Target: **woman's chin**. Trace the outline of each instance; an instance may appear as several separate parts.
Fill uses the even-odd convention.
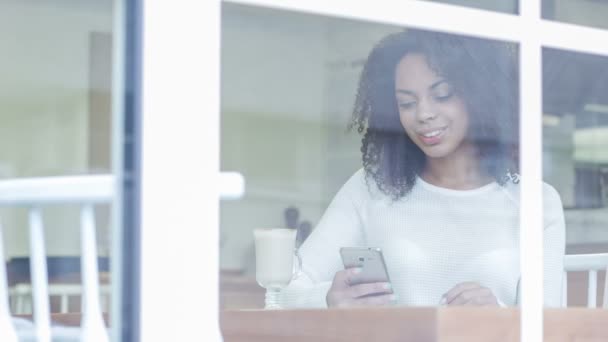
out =
[[[442,141],[438,143],[433,145],[416,144],[421,149],[427,158],[432,159],[437,159],[448,158],[456,154],[460,155],[462,154],[467,155],[473,153],[475,148],[474,145],[466,143],[462,143],[459,145],[454,144],[453,141]]]
[[[436,144],[438,145],[429,146],[425,146],[422,150],[428,159],[429,158],[436,159],[443,158],[447,157],[450,153],[451,151],[444,146],[441,146],[441,144]]]

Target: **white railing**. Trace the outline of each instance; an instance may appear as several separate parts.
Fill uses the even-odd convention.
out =
[[[89,176],[73,176],[19,179],[0,181],[0,206],[39,206],[44,204],[71,203],[110,203],[114,192],[114,178],[110,175],[91,175]]]
[[[63,284],[49,284],[49,295],[50,299],[59,298],[59,313],[70,313],[70,307],[71,299],[79,297],[82,293],[82,288],[81,284],[67,283]],[[29,284],[19,283],[9,288],[11,309],[13,314],[20,315],[26,315],[31,314],[31,300],[32,288]],[[102,312],[108,312],[110,305],[110,298],[111,288],[109,284],[100,284],[99,293],[100,291],[100,300]]]
[[[17,335],[14,327],[12,323],[11,315],[8,300],[9,295],[6,274],[4,255],[3,232],[0,224],[0,255],[1,259],[0,266],[0,340],[10,342],[17,341]]]
[[[51,327],[49,303],[49,291],[44,238],[44,229],[42,207],[51,204],[80,204],[82,301],[82,314],[80,340],[84,342],[105,342],[109,340],[102,313],[100,302],[100,294],[95,227],[94,204],[109,203],[113,200],[117,185],[113,175],[92,175],[90,176],[81,176],[21,179],[0,181],[0,207],[26,207],[29,211],[30,247],[31,253],[30,260],[32,307],[36,340],[42,342],[51,342]],[[4,260],[0,261],[0,341],[5,342],[19,341],[17,331],[12,324],[9,301],[9,293]],[[242,174],[234,172],[224,172],[219,175],[219,186],[222,199],[235,199],[243,196],[245,183]],[[0,224],[0,256],[4,256],[2,229]]]
[[[9,180],[0,182],[0,207],[27,207],[29,212],[30,262],[32,305],[36,341],[51,342],[51,325],[49,303],[49,291],[44,238],[44,228],[42,207],[51,204],[64,204],[73,203],[80,204],[82,301],[81,341],[86,342],[90,341],[105,342],[109,340],[102,313],[99,296],[99,281],[95,227],[94,204],[111,202],[116,188],[114,178],[110,175],[94,175],[90,176],[59,177]],[[11,322],[5,267],[2,259],[0,297],[0,341],[17,341],[17,332]],[[0,234],[0,249],[4,244]]]
[[[567,306],[567,293],[568,289],[567,284],[567,273],[575,271],[583,271],[587,272],[587,278],[588,282],[587,291],[587,308],[597,308],[597,291],[598,271],[606,271],[602,304],[602,308],[608,308],[608,253],[599,253],[597,254],[566,255],[564,259],[564,272],[562,290],[562,303],[564,307]]]

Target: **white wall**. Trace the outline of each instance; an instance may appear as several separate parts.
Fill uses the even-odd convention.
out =
[[[5,0],[0,3],[0,47],[2,51],[2,61],[0,65],[0,120],[0,178],[44,176],[87,173],[88,120],[89,34],[94,31],[101,32],[111,32],[112,18],[112,0],[92,0],[76,1],[64,0],[38,1]],[[48,219],[46,229],[48,255],[74,255],[79,253],[79,237],[76,210],[51,208],[45,211]],[[4,227],[7,257],[28,255],[27,228],[24,211],[2,209],[1,213]]]
[[[251,258],[252,248],[252,230],[256,227],[284,226],[283,211],[288,205],[296,205],[305,217],[318,218],[321,210],[320,185],[320,156],[324,150],[322,126],[323,66],[325,55],[325,43],[322,38],[326,23],[322,18],[297,15],[274,15],[266,11],[226,5],[223,14],[222,41],[222,111],[221,164],[222,170],[240,171],[246,177],[247,191],[244,200],[222,203],[220,220],[221,238],[221,266],[225,269],[243,269]]]

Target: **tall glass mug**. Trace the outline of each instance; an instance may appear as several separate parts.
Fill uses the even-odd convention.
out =
[[[254,229],[254,233],[256,260],[256,279],[259,285],[266,289],[265,309],[280,309],[279,297],[280,291],[299,275],[301,268],[301,259],[295,247],[297,230],[286,228],[260,228]]]

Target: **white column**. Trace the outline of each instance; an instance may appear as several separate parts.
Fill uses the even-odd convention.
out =
[[[218,314],[219,238],[219,166],[220,0],[194,1],[144,1],[143,22],[143,120],[141,266],[141,341],[220,341]]]

